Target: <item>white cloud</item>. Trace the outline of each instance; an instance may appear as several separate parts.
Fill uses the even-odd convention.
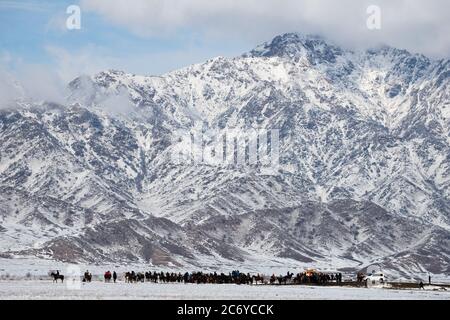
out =
[[[34,64],[28,63],[17,57],[12,56],[9,52],[5,51],[1,52],[0,57],[0,108],[7,108],[14,104],[15,101],[41,102],[45,101],[50,102],[65,103],[66,89],[67,83],[79,76],[83,74],[90,75],[120,65],[120,61],[107,55],[107,50],[103,48],[95,46],[87,46],[73,52],[57,46],[46,46],[45,49],[51,57],[53,62],[51,65],[41,64]]]
[[[52,102],[64,103],[66,94],[66,84],[81,74],[92,74],[109,68],[115,62],[112,58],[102,55],[104,49],[93,46],[88,46],[74,52],[55,46],[47,46],[46,49],[53,61],[52,65],[42,64],[34,64],[23,61],[20,57],[16,57],[5,51],[1,52],[0,57],[0,108],[7,108],[14,104],[15,101],[41,102],[45,101]]]
[[[0,66],[0,110],[6,108],[8,108],[20,94],[19,90],[14,84],[14,82],[11,76],[5,69]]]
[[[21,62],[16,62],[13,69],[7,64],[0,64],[0,109],[7,108],[14,106],[16,101],[36,102],[39,103],[44,101],[61,103],[64,102],[64,93],[65,87],[58,76],[46,67],[42,65],[29,64],[25,64]]]
[[[119,115],[126,116],[136,111],[136,108],[130,100],[128,93],[125,89],[121,89],[117,94],[108,96],[102,101],[99,102],[100,107],[106,112],[112,115]]]
[[[321,34],[339,43],[354,47],[365,47],[382,43],[430,55],[448,57],[450,53],[450,20],[448,16],[450,4],[447,0],[414,0],[402,1],[380,0],[213,0],[125,0],[81,0],[83,10],[98,13],[110,22],[123,26],[140,36],[169,36],[176,32],[191,30],[204,36],[226,40],[235,39],[244,40],[254,44],[268,40],[276,34],[295,31],[306,33]],[[378,31],[366,29],[367,14],[366,10],[369,5],[377,5],[381,8],[382,28]]]
[[[119,62],[117,59],[109,55],[107,49],[94,45],[89,45],[72,52],[59,46],[46,46],[45,48],[54,61],[54,68],[53,68],[61,80],[65,83],[69,82],[80,75],[85,74],[90,75],[107,69],[114,68]]]

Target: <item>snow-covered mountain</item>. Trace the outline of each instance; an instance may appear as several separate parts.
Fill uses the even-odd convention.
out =
[[[450,60],[430,60],[424,56],[388,47],[358,52],[343,49],[319,37],[285,33],[239,57],[231,58],[220,57],[157,77],[140,76],[117,71],[105,71],[91,77],[83,76],[71,81],[66,105],[18,103],[19,107],[0,110],[0,256],[31,255],[68,261],[129,261],[166,265],[258,265],[278,262],[314,266],[328,265],[349,270],[357,270],[375,262],[402,274],[428,271],[435,273],[450,273]],[[212,128],[221,134],[235,128],[244,133],[252,128],[279,129],[279,167],[269,172],[259,165],[212,165],[174,162],[172,157],[178,145],[175,132],[182,130],[196,134]]]

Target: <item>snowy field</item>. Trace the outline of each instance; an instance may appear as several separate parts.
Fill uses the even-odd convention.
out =
[[[55,284],[48,280],[1,280],[0,285],[0,300],[9,299],[192,299],[197,300],[220,299],[272,299],[276,300],[281,299],[301,300],[316,299],[328,300],[339,299],[353,299],[372,300],[376,299],[427,300],[433,299],[450,300],[450,291],[437,291],[435,287],[430,287],[425,290],[399,290],[375,288],[348,288],[300,286],[273,286],[221,285],[169,284],[140,283],[136,284],[94,282],[87,284],[76,285],[72,288],[66,284]]]

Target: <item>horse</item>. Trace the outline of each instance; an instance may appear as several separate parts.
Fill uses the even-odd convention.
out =
[[[133,272],[126,272],[125,275],[125,279],[126,283],[132,283],[137,281],[137,277],[135,273],[134,274],[134,270]]]
[[[292,279],[294,274],[289,272],[288,270],[286,277],[285,275],[283,279],[284,284],[288,283],[292,283]]]
[[[282,275],[278,276],[277,278],[279,285],[284,284],[286,285],[287,281],[287,276],[280,276]]]
[[[256,283],[257,285],[259,280],[261,283],[262,284],[264,284],[264,277],[258,274],[259,275],[253,275],[252,279],[253,277],[252,284],[254,280],[255,281],[255,285]]]
[[[139,272],[136,275],[136,282],[144,282],[145,278],[145,275],[143,273]]]
[[[275,275],[273,274],[270,278],[270,283],[271,285],[275,283],[276,279],[277,279]]]
[[[53,282],[56,282],[57,284],[58,280],[59,278],[63,284],[64,279],[64,275],[58,274],[60,273],[51,272],[51,276],[53,277]]]
[[[280,285],[284,284],[285,286],[288,282],[291,283],[292,281],[293,273],[289,273],[289,271],[286,276],[281,276],[283,275],[278,276],[277,278],[279,285]]]
[[[88,272],[85,272],[84,276],[82,281],[85,282],[86,282],[90,283],[92,280],[92,274]]]
[[[306,280],[306,275],[303,273],[298,273],[294,279],[293,277],[293,283],[296,284],[301,284],[305,282]]]

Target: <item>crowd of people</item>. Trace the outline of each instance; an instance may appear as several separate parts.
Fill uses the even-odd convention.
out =
[[[325,284],[334,283],[338,285],[342,284],[342,273],[328,273],[309,271],[307,271],[302,273],[298,273],[296,277],[293,279],[294,283],[299,284]]]
[[[183,274],[179,272],[178,273],[160,272],[136,272],[133,271],[129,272],[125,272],[124,279],[126,283],[140,282],[169,283],[186,283],[209,284],[224,284],[228,283],[243,284],[251,284],[257,280],[258,276],[251,276],[248,272],[247,274],[236,271],[230,272],[229,274],[213,272],[215,273],[194,272],[190,273],[186,272]]]
[[[182,273],[178,272],[155,272],[157,271],[138,272],[132,271],[124,273],[123,280],[127,283],[147,282],[160,283],[185,283],[208,284],[245,284],[249,285],[256,284],[313,284],[320,285],[333,284],[340,285],[342,282],[342,273],[327,273],[312,271],[308,271],[295,275],[289,272],[285,275],[277,275],[265,276],[261,274],[257,274],[243,273],[238,270],[235,270],[226,274],[214,272],[207,273],[203,272]],[[108,271],[104,273],[104,282],[117,282],[118,276],[116,272]],[[92,275],[87,270],[83,281],[91,282]]]
[[[144,282],[163,283],[185,283],[208,284],[245,284],[249,285],[256,284],[308,284],[325,285],[329,284],[342,285],[342,273],[331,273],[319,272],[313,269],[294,275],[288,271],[286,275],[277,275],[273,274],[269,276],[261,274],[253,274],[240,272],[239,270],[234,270],[228,273],[206,272],[187,272],[183,273],[179,272],[158,272],[154,271],[138,272],[132,271],[124,273],[120,280],[130,283]],[[115,283],[120,279],[116,271],[112,272],[108,270],[103,275],[103,279],[105,283],[113,282]],[[93,275],[87,270],[83,273],[82,282],[91,282]],[[64,280],[64,276],[59,274],[59,271],[49,273],[55,280],[59,279]],[[357,278],[359,282],[363,274],[358,273]]]
[[[286,275],[278,275],[274,274],[270,275],[243,273],[238,270],[234,270],[228,273],[206,272],[159,272],[154,271],[138,272],[132,271],[123,273],[120,279],[117,271],[106,271],[103,275],[103,280],[107,283],[121,280],[127,283],[149,282],[158,283],[185,283],[208,284],[245,284],[249,285],[256,284],[269,284],[273,285],[292,284],[336,285],[341,285],[343,281],[343,275],[339,272],[334,273],[330,272],[320,272],[314,269],[309,269],[303,272],[295,274],[288,271]],[[48,272],[53,278],[55,283],[59,280],[64,281],[64,276],[57,270]],[[83,282],[92,282],[92,274],[87,269],[82,278]],[[358,284],[364,283],[365,275],[363,272],[358,272],[356,278]],[[431,276],[429,276],[429,282],[431,285]]]

